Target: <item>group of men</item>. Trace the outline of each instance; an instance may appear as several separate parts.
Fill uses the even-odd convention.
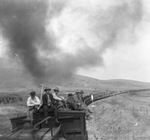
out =
[[[57,87],[54,88],[52,93],[52,91],[51,88],[47,87],[44,90],[44,94],[43,94],[40,102],[40,99],[36,96],[36,92],[34,91],[30,92],[30,96],[27,100],[27,105],[29,109],[27,115],[29,119],[33,120],[33,112],[36,108],[37,109],[43,108],[44,112],[45,119],[47,116],[48,118],[48,112],[49,108],[53,108],[55,110],[59,109],[70,110],[78,110],[85,111],[86,117],[87,120],[91,119],[91,115],[92,111],[88,108],[84,101],[83,94],[85,92],[81,91],[76,91],[75,94],[69,93],[66,99],[58,94],[59,92],[59,88]]]

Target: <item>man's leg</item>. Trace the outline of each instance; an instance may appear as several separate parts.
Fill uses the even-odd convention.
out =
[[[34,110],[31,110],[30,113],[30,117],[32,124],[33,122],[33,114]]]
[[[31,121],[32,124],[33,122],[33,112],[34,110],[33,109],[29,109],[27,113],[27,119]]]
[[[28,108],[27,115],[27,119],[30,119],[30,110]]]
[[[48,116],[48,106],[46,105],[45,104],[43,108],[44,110],[44,117],[47,118]]]
[[[43,108],[44,110],[44,117],[47,118],[48,116],[48,106],[46,105],[45,104]],[[46,122],[47,123],[48,123],[47,119]]]
[[[83,105],[81,105],[80,107],[80,111],[81,110],[85,111],[86,119],[89,119],[87,120],[91,119],[90,113],[91,114],[89,111],[88,107],[87,107]]]

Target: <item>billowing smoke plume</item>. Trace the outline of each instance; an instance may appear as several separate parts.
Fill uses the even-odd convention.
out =
[[[40,82],[45,80],[52,79],[60,79],[65,77],[69,77],[70,75],[78,70],[78,68],[86,68],[98,65],[103,65],[102,56],[106,49],[115,46],[116,43],[126,36],[133,35],[135,29],[142,19],[143,12],[142,9],[142,4],[140,0],[126,1],[121,1],[115,5],[111,5],[106,8],[102,7],[99,1],[97,1],[93,4],[91,0],[88,2],[83,0],[77,1],[66,1],[30,0],[0,0],[0,26],[2,30],[3,36],[8,40],[8,44],[11,51],[12,56],[18,56],[21,60],[25,70],[31,74],[35,80]]]
[[[126,1],[122,1],[116,2],[115,0],[111,3],[108,7],[104,7],[100,0],[92,3],[90,0],[88,2],[83,0],[81,2],[80,0],[75,2],[70,2],[67,6],[63,12],[62,10],[61,16],[55,19],[54,22],[53,27],[57,29],[56,34],[60,40],[60,49],[62,49],[61,55],[61,59],[58,61],[56,61],[56,65],[53,68],[66,75],[71,73],[78,69],[78,68],[82,68],[86,69],[89,67],[99,66],[103,65],[103,55],[106,49],[110,49],[115,47],[117,43],[121,41],[126,38],[128,42],[133,41],[135,36],[135,30],[137,26],[141,23],[143,15],[143,8],[142,4],[140,0]]]
[[[48,14],[48,7],[49,3],[47,1],[43,0],[0,0],[0,25],[2,29],[2,33],[4,37],[8,40],[8,45],[11,50],[11,55],[14,56],[19,56],[26,71],[30,73],[33,77],[36,80],[40,79],[44,79],[46,75],[45,71],[46,67],[39,56],[38,51],[38,47],[42,47],[43,50],[47,49],[51,51],[52,51],[56,48],[54,44],[54,39],[52,38],[48,38],[47,34],[46,33],[46,27],[45,29],[47,19],[56,14],[59,13],[59,9],[61,12],[61,6],[58,7],[56,12],[55,9],[50,12],[53,14]]]

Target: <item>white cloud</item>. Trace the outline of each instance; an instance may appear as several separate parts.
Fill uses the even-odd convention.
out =
[[[80,69],[79,73],[82,74],[101,79],[131,79],[141,81],[150,82],[150,35],[150,22],[148,21],[143,21],[142,26],[139,26],[138,34],[137,34],[135,42],[131,44],[127,42],[126,42],[119,44],[115,50],[108,50],[104,55],[104,67],[100,67],[94,68],[89,69],[89,71],[82,69],[83,70]]]

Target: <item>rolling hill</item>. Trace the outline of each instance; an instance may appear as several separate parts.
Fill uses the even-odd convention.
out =
[[[85,76],[79,75],[74,74],[70,79],[65,80],[58,84],[52,84],[51,82],[44,84],[54,88],[52,87],[59,86],[62,91],[79,89],[88,90],[95,90],[97,91],[102,90],[100,91],[107,90],[118,90],[137,89],[145,89],[150,88],[150,83],[143,82],[131,80],[118,79],[102,80],[97,79]],[[5,76],[1,74],[0,75],[0,80],[1,78],[0,85],[0,90],[3,91],[24,91],[33,89],[38,90],[41,88],[41,85],[36,85],[33,83],[31,78],[26,76],[22,76],[21,74],[15,73],[10,73],[5,71]]]
[[[118,79],[104,80],[100,80],[93,78],[85,76],[79,75],[74,75],[71,79],[62,84],[63,87],[69,88],[73,87],[71,88],[78,88],[92,90],[120,90],[137,89],[149,89],[150,87],[150,83],[143,82],[131,80]]]

